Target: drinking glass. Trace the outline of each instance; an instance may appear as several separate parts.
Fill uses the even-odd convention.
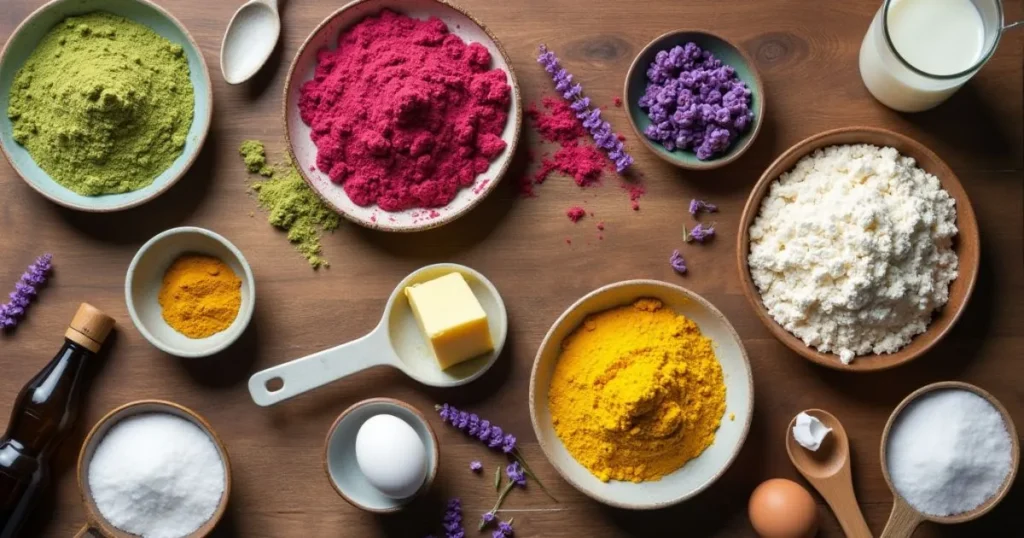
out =
[[[959,72],[948,74],[937,74],[928,72],[911,64],[896,49],[891,38],[889,17],[892,6],[898,2],[931,0],[885,0],[869,26],[860,50],[859,65],[863,82],[873,96],[883,104],[898,111],[915,112],[929,109],[943,102],[973,76],[989,59],[995,51],[1001,35],[1004,30],[1020,25],[1023,21],[1004,26],[1002,0],[971,0],[981,17],[983,25],[983,40],[981,52],[974,64]]]

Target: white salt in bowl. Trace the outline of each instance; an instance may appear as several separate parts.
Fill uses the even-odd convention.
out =
[[[158,400],[139,400],[121,406],[107,413],[88,433],[78,457],[77,470],[77,479],[82,500],[86,510],[87,521],[77,536],[96,535],[114,538],[139,538],[134,535],[117,529],[102,516],[93,498],[89,488],[88,475],[89,465],[96,450],[106,434],[122,420],[145,413],[162,413],[174,415],[192,423],[209,436],[216,447],[224,466],[224,490],[217,508],[209,520],[193,533],[183,538],[200,538],[209,536],[225,513],[230,495],[231,485],[230,461],[225,446],[208,422],[196,412],[173,402]]]
[[[331,207],[345,218],[364,227],[388,232],[413,232],[434,228],[455,220],[476,206],[493,191],[509,167],[518,142],[522,116],[522,108],[519,87],[510,59],[496,37],[481,23],[462,8],[441,0],[357,0],[344,6],[326,18],[306,39],[290,67],[285,87],[284,106],[285,134],[298,170],[308,185]],[[450,32],[468,43],[480,43],[491,53],[493,68],[505,70],[511,92],[511,100],[507,122],[501,136],[507,148],[492,161],[488,169],[476,177],[472,186],[462,189],[447,206],[433,210],[413,209],[397,212],[384,211],[377,206],[362,207],[355,204],[340,185],[333,184],[327,174],[316,168],[317,147],[310,137],[311,128],[300,118],[298,106],[301,85],[313,78],[318,50],[336,48],[338,37],[343,30],[376,13],[388,9],[422,21],[435,16],[447,25]]]
[[[630,280],[609,285],[589,293],[571,306],[558,318],[545,337],[536,356],[530,380],[530,414],[535,433],[546,457],[564,479],[581,492],[602,503],[621,508],[639,510],[664,508],[684,501],[700,493],[722,476],[736,458],[747,436],[753,412],[753,388],[751,368],[745,349],[736,331],[722,313],[709,302],[697,294],[682,287],[655,280]],[[704,452],[675,471],[655,481],[636,483],[621,481],[602,482],[570,454],[554,429],[548,403],[550,385],[565,338],[581,325],[587,316],[618,307],[631,304],[641,298],[656,298],[669,309],[688,318],[697,324],[702,334],[712,340],[716,357],[721,366],[726,387],[726,409],[714,441]]]
[[[236,341],[246,329],[253,315],[255,302],[255,281],[251,268],[240,250],[224,237],[212,231],[196,227],[180,227],[168,230],[155,236],[142,246],[133,259],[127,271],[125,286],[125,297],[129,313],[134,325],[151,344],[165,352],[182,358],[197,358],[209,356],[221,351]],[[194,339],[181,334],[164,320],[158,297],[164,275],[171,264],[180,256],[189,253],[212,255],[227,264],[241,281],[241,304],[236,318],[228,328],[206,338]]]
[[[986,391],[974,385],[956,381],[947,381],[930,384],[915,391],[908,396],[898,405],[890,416],[883,431],[880,448],[883,476],[894,496],[894,505],[886,531],[893,531],[891,536],[910,536],[921,522],[926,521],[943,524],[959,524],[976,519],[987,513],[1000,503],[1012,487],[1019,467],[1020,455],[1020,441],[1012,418],[1007,410],[996,398]],[[971,392],[984,399],[998,411],[1002,418],[1012,444],[1011,464],[1010,471],[998,491],[981,505],[974,509],[965,513],[948,516],[935,516],[920,512],[899,495],[891,479],[888,467],[887,448],[891,431],[901,413],[912,403],[931,392],[944,390],[961,390]]]

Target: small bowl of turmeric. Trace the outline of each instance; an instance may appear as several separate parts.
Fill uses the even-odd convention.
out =
[[[532,423],[543,452],[564,479],[585,494],[602,503],[626,509],[659,509],[675,504],[697,495],[724,474],[740,451],[751,423],[753,400],[752,371],[741,339],[724,315],[708,301],[686,288],[654,280],[631,280],[608,285],[586,295],[566,310],[546,335],[537,354],[530,381],[530,410]]]
[[[245,331],[252,317],[255,300],[255,284],[251,268],[240,251],[223,236],[206,229],[195,227],[179,227],[162,232],[151,239],[140,248],[128,268],[125,285],[126,302],[130,316],[136,328],[154,346],[169,354],[186,358],[196,358],[210,356],[227,348]]]

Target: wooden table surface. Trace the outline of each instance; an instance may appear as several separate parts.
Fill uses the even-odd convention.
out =
[[[460,495],[471,522],[495,502],[491,479],[470,474],[467,465],[477,458],[491,468],[501,459],[432,419],[442,445],[441,472],[432,495],[401,516],[379,517],[359,512],[337,496],[327,482],[321,461],[325,432],[338,414],[356,401],[375,396],[399,397],[427,413],[436,402],[449,401],[480,413],[518,436],[533,467],[561,502],[552,504],[536,487],[509,496],[505,517],[515,516],[518,537],[752,536],[745,510],[748,496],[757,483],[774,476],[800,480],[784,452],[784,428],[797,411],[818,406],[836,414],[851,435],[855,489],[872,530],[880,534],[892,503],[877,457],[881,431],[893,407],[915,387],[954,378],[977,384],[1001,399],[1024,432],[1024,262],[1021,249],[1024,227],[1023,32],[1009,33],[981,73],[942,107],[918,115],[900,115],[874,102],[858,78],[857,49],[880,0],[816,3],[812,10],[806,0],[635,0],[459,1],[494,32],[509,51],[527,104],[552,94],[552,85],[534,59],[538,44],[547,43],[598,103],[612,104],[633,57],[650,39],[676,28],[709,28],[743,45],[763,75],[768,100],[764,128],[750,152],[718,172],[688,173],[667,166],[635,140],[622,109],[609,107],[606,117],[623,133],[649,188],[636,213],[614,181],[584,191],[562,177],[540,186],[537,198],[520,198],[515,190],[516,175],[530,172],[525,150],[544,151],[528,124],[514,170],[484,204],[462,219],[435,231],[412,235],[377,233],[346,224],[323,241],[332,268],[315,272],[255,210],[236,148],[244,138],[264,139],[273,159],[284,152],[280,101],[287,64],[307,34],[342,1],[288,0],[284,7],[283,43],[254,84],[230,88],[219,76],[218,52],[222,31],[239,1],[165,0],[160,2],[186,25],[202,47],[216,87],[213,126],[201,156],[186,178],[160,198],[142,207],[114,214],[87,214],[59,208],[34,192],[4,163],[0,171],[0,286],[13,285],[24,267],[45,250],[55,255],[56,275],[16,332],[0,336],[0,416],[7,417],[16,391],[51,357],[78,302],[88,301],[116,317],[120,325],[95,380],[75,432],[60,450],[53,498],[42,507],[26,536],[70,536],[84,519],[72,467],[86,431],[106,410],[135,399],[162,397],[205,414],[229,447],[234,480],[230,508],[217,536],[276,537],[296,536],[411,537],[438,531],[445,498]],[[926,357],[893,371],[866,375],[845,374],[814,366],[783,347],[762,325],[742,295],[734,259],[736,226],[749,189],[770,161],[796,141],[823,130],[859,124],[886,127],[916,138],[945,158],[962,180],[979,218],[982,246],[980,277],[967,311],[951,334]],[[549,466],[534,439],[527,406],[529,376],[535,351],[552,321],[577,298],[605,283],[649,277],[690,287],[721,308],[742,336],[753,366],[756,398],[753,424],[741,454],[729,471],[702,495],[677,507],[655,512],[631,512],[603,507],[575,491]],[[356,338],[375,326],[392,286],[417,267],[442,260],[467,264],[485,273],[504,294],[511,325],[506,352],[490,373],[469,387],[445,391],[423,388],[392,370],[374,369],[272,408],[259,408],[250,400],[245,383],[252,372]],[[258,301],[252,325],[239,343],[215,359],[180,360],[157,351],[132,327],[124,301],[124,273],[136,249],[153,235],[180,224],[207,227],[229,237],[246,255],[257,279]],[[687,202],[695,196],[719,203],[719,238],[706,247],[684,247],[691,270],[684,278],[673,273],[666,259],[680,243]],[[1017,485],[1000,507],[977,522],[949,528],[925,524],[916,536],[1019,536],[1024,523],[1024,486]],[[3,0],[0,35],[4,40],[41,0]],[[830,511],[821,503],[822,537],[843,535]],[[572,225],[563,212],[582,203],[597,215]],[[1022,18],[1022,1],[1009,1],[1007,20]],[[597,238],[596,221],[606,222],[603,241]]]

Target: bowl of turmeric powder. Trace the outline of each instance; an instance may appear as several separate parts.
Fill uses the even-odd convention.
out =
[[[136,328],[154,346],[169,354],[186,358],[205,357],[220,352],[237,340],[247,327],[254,311],[255,285],[251,268],[240,251],[224,237],[209,230],[195,227],[178,227],[158,234],[141,247],[129,266],[125,286],[126,301],[130,316]]]
[[[685,288],[654,280],[629,280],[605,286],[581,298],[560,316],[544,338],[535,360],[530,383],[530,411],[535,433],[547,458],[564,479],[585,494],[602,503],[626,509],[656,509],[679,503],[700,493],[721,476],[737,456],[749,430],[753,403],[753,384],[749,360],[738,334],[722,313],[704,298]]]

